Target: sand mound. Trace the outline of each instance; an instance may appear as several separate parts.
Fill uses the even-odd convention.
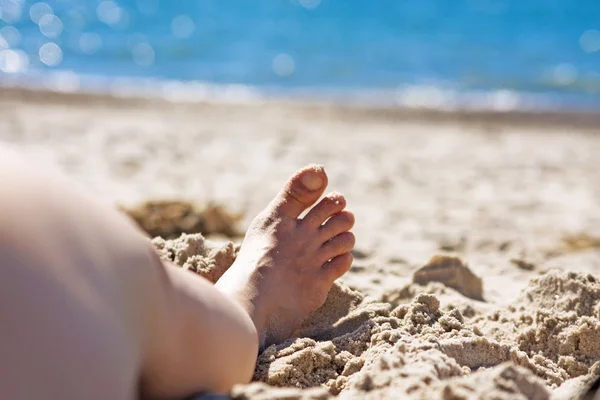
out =
[[[237,386],[231,395],[238,399],[325,399],[337,396],[343,399],[415,398],[472,399],[549,399],[554,389],[574,379],[593,381],[600,372],[600,284],[593,276],[552,271],[532,281],[519,299],[511,306],[494,310],[437,282],[422,286],[414,283],[385,296],[383,301],[369,298],[338,283],[331,290],[324,306],[308,319],[296,333],[297,337],[280,344],[270,346],[259,355],[253,384]],[[154,243],[161,256],[215,281],[228,267],[237,255],[233,244],[215,245],[205,241],[201,235],[184,235],[176,240],[155,239]],[[459,306],[440,303],[440,299],[459,302]],[[468,310],[468,317],[461,310]]]
[[[466,296],[474,299],[483,300],[483,285],[482,280],[478,277],[457,257],[441,256],[435,256],[429,262],[414,273],[413,278],[413,282],[419,284],[426,284],[430,282],[440,282],[447,286],[456,290]]]
[[[511,306],[480,318],[474,323],[486,336],[512,345],[510,355],[513,362],[528,368],[544,379],[552,388],[560,385],[569,379],[590,373],[592,365],[600,360],[600,284],[594,276],[556,271],[551,271],[540,277],[532,280],[520,298]]]
[[[175,263],[183,268],[187,269],[200,275],[214,283],[218,280],[233,263],[237,255],[239,248],[235,246],[230,242],[221,244],[205,240],[201,234],[184,234],[175,240],[166,240],[160,237],[157,237],[151,241],[161,258]]]
[[[220,234],[229,237],[235,237],[240,235],[237,225],[238,219],[219,206],[208,205],[204,207],[185,201],[147,201],[133,207],[120,207],[120,209],[132,218],[140,227],[152,237],[161,237],[169,239],[176,238],[185,233]]]

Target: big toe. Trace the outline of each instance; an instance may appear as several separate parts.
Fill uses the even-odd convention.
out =
[[[298,218],[304,211],[315,203],[321,196],[327,186],[328,180],[323,166],[315,165],[310,165],[296,172],[286,183],[271,205],[274,211],[289,218]]]

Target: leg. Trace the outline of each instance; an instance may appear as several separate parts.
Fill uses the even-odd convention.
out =
[[[48,264],[38,264],[26,254],[8,246],[0,248],[0,263],[2,274],[0,281],[0,360],[0,385],[3,397],[17,400],[36,399],[110,399],[123,400],[136,398],[136,375],[139,368],[139,358],[133,341],[123,331],[123,326],[117,322],[112,313],[102,309],[102,305],[90,293],[84,294],[86,301],[71,291],[75,285],[74,277],[61,278],[43,272]]]
[[[151,397],[173,398],[201,391],[227,391],[233,384],[249,381],[254,367],[258,343],[254,325],[245,311],[231,299],[197,276],[160,262],[149,241],[124,217],[111,208],[85,196],[58,177],[33,171],[24,161],[0,148],[0,186],[2,190],[0,209],[0,309],[0,383],[3,397],[14,399],[47,398],[76,399],[135,399],[142,380],[142,390]]]
[[[147,245],[145,255],[139,251],[144,245],[141,236],[121,218],[88,200],[53,176],[40,174],[14,155],[0,148],[0,185],[2,192],[0,208],[0,304],[0,385],[3,397],[14,399],[44,398],[131,399],[135,397],[143,338],[141,332],[142,319],[135,303],[129,303],[124,294],[138,288],[132,280],[120,279],[116,268],[129,263],[147,263],[150,259]]]

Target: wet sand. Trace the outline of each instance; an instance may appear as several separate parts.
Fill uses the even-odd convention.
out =
[[[325,398],[336,395],[345,398],[482,398],[493,394],[503,398],[568,398],[594,380],[600,369],[600,319],[600,204],[600,124],[594,115],[573,115],[418,112],[275,102],[247,104],[204,103],[190,104],[6,90],[0,91],[0,141],[23,151],[40,165],[57,167],[88,190],[109,201],[126,206],[150,199],[188,200],[202,204],[215,203],[240,216],[241,231],[295,169],[307,163],[325,164],[332,190],[343,192],[356,216],[357,249],[353,268],[334,290],[327,305],[308,321],[297,339],[267,350],[259,358],[254,384],[237,388],[233,393],[240,398]],[[482,282],[482,300],[462,295],[454,267],[440,267],[449,277],[444,285],[436,274],[412,284],[414,273],[436,255],[456,255]],[[213,278],[235,257],[235,246],[218,244],[230,250],[183,256],[178,262],[205,258],[201,268],[189,267]],[[157,241],[157,247],[169,247],[173,243]]]

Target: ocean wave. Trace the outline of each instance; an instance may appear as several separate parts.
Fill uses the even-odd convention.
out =
[[[81,74],[67,70],[22,74],[0,74],[0,86],[61,93],[82,93],[94,95],[107,95],[119,98],[139,99],[143,98],[160,99],[176,103],[218,102],[225,103],[253,103],[269,100],[319,102],[378,107],[397,107],[407,109],[449,111],[487,111],[502,112],[525,111],[595,111],[600,110],[600,99],[596,96],[586,96],[578,93],[564,94],[524,92],[507,89],[468,91],[463,91],[435,85],[404,85],[389,89],[359,89],[319,88],[284,88],[269,86],[256,86],[240,84],[217,84],[209,82],[195,81],[164,80],[152,78],[126,77],[109,77],[101,75]]]

